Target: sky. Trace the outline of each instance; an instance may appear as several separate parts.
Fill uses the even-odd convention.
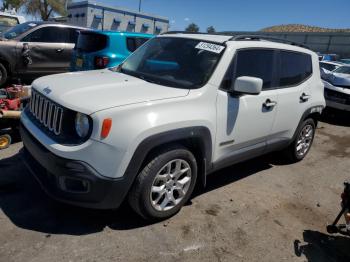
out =
[[[350,28],[350,0],[215,0],[142,0],[142,11],[167,17],[170,19],[170,30],[184,30],[189,23],[194,22],[199,26],[201,31],[205,31],[208,26],[214,26],[217,31],[252,31],[259,30],[268,26],[294,23],[333,28]],[[138,9],[139,0],[96,0],[107,5],[127,7],[134,10]]]
[[[184,30],[191,22],[195,23],[199,26],[201,31],[205,31],[208,26],[214,26],[217,31],[255,31],[266,27],[275,25],[296,23],[331,28],[350,28],[350,0],[215,0],[142,0],[142,6],[141,10],[148,13],[155,14],[169,18],[170,22],[170,30]],[[89,0],[96,2],[112,6],[120,6],[134,10],[138,10],[139,0]],[[74,0],[75,3],[80,0]]]

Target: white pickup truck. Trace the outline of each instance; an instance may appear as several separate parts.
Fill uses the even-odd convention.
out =
[[[0,12],[0,33],[4,32],[17,25],[25,22],[25,18],[22,16],[16,14],[16,12],[12,11],[10,12]]]

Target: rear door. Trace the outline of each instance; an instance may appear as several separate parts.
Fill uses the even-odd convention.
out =
[[[271,49],[244,49],[238,51],[224,79],[222,87],[218,92],[217,105],[217,126],[216,161],[222,164],[222,161],[231,163],[250,158],[263,153],[265,149],[267,139],[272,129],[274,122],[278,106],[277,93],[273,88],[275,85],[275,51]],[[236,79],[241,76],[248,76],[257,77],[263,79],[263,87],[262,92],[258,95],[247,95],[231,94],[226,91]],[[266,106],[268,102],[270,106]]]
[[[290,51],[284,51],[280,50],[278,54],[278,65],[279,70],[278,74],[279,78],[278,89],[278,96],[279,104],[275,122],[268,143],[271,146],[276,143],[289,142],[295,131],[304,112],[308,109],[311,96],[310,89],[310,83],[308,80],[312,74],[312,62],[311,55]]]
[[[33,79],[40,76],[68,71],[67,70],[69,63],[69,58],[67,62],[66,49],[65,41],[67,37],[65,27],[45,26],[47,27],[41,27],[22,38],[20,42],[18,43],[16,48],[19,59],[17,70],[23,77]],[[26,63],[22,56],[26,45],[29,47],[29,55],[32,63]]]
[[[78,38],[79,32],[80,30],[75,28],[71,28],[67,27],[62,29],[64,32],[65,37],[66,35],[65,47],[64,51],[62,53],[63,58],[65,62],[64,66],[63,64],[63,69],[64,71],[68,71],[70,66],[70,64],[72,57],[73,51]]]

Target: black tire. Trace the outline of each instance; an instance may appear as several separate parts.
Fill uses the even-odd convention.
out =
[[[313,142],[316,129],[316,125],[314,120],[311,118],[307,118],[309,119],[304,120],[298,128],[296,132],[295,138],[288,148],[285,151],[286,154],[289,160],[293,163],[298,162],[305,158],[305,157],[308,153],[311,147]],[[301,137],[303,132],[307,126],[312,128],[312,136],[308,139],[310,139],[310,143],[308,147],[305,151],[305,152],[300,153],[299,154],[297,149],[298,145],[298,142]]]
[[[190,151],[183,147],[179,146],[177,147],[173,147],[157,151],[143,169],[138,175],[128,195],[128,200],[130,205],[135,212],[147,220],[153,221],[162,220],[170,217],[177,213],[189,199],[195,186],[197,177],[197,166],[196,159]],[[185,195],[184,196],[181,201],[169,210],[158,211],[151,203],[151,189],[157,175],[170,161],[184,160],[189,165],[191,177],[190,184]]]
[[[3,87],[4,87],[8,80],[8,74],[7,70],[4,65],[0,63],[0,88]]]
[[[6,134],[2,134],[4,135],[0,135],[0,150],[2,150],[8,148],[10,145],[12,140],[10,135]]]

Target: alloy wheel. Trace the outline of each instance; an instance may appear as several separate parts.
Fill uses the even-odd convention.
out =
[[[296,152],[298,156],[303,157],[308,151],[311,145],[313,137],[314,131],[314,129],[312,125],[308,124],[304,126],[299,135],[296,145]]]
[[[157,174],[152,184],[150,195],[150,198],[153,209],[154,208],[158,211],[166,211],[171,209],[178,205],[186,195],[189,189],[191,182],[192,175],[192,171],[189,163],[182,159],[176,159],[169,162],[163,166]]]

